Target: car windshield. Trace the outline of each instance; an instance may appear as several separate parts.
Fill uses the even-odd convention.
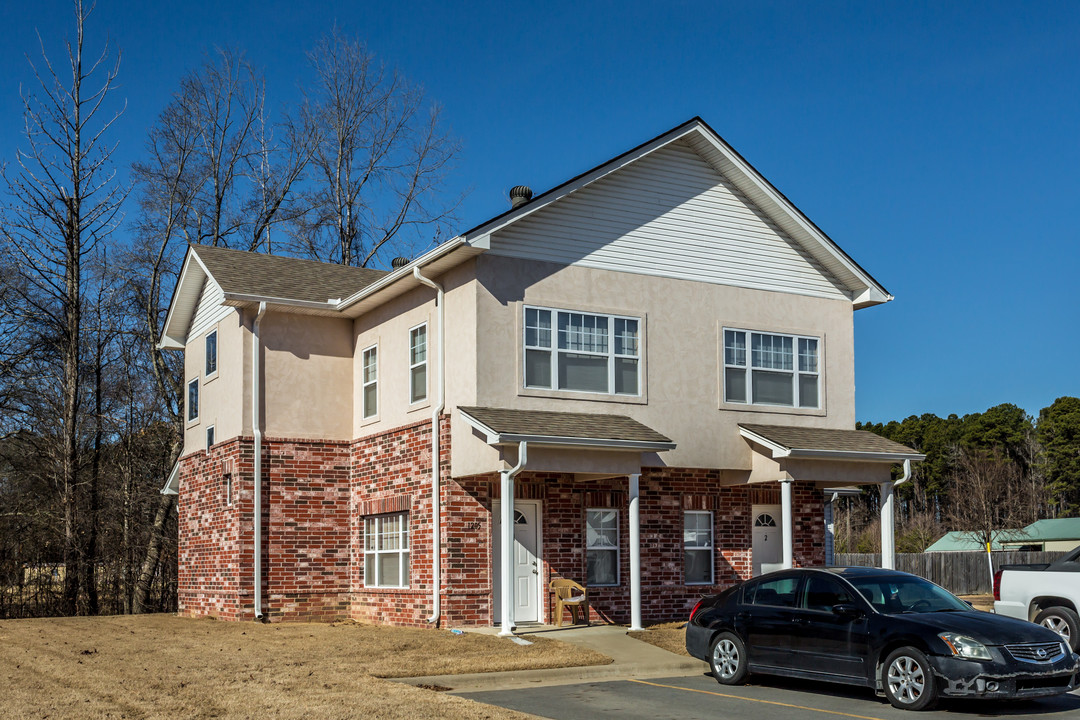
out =
[[[930,582],[918,577],[872,576],[866,577],[846,578],[878,612],[888,614],[946,612],[972,610],[969,605],[947,591]]]

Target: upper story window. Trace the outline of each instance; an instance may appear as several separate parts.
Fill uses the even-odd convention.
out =
[[[526,306],[524,330],[525,387],[635,396],[640,395],[640,318],[584,313]]]
[[[189,381],[187,387],[187,420],[190,422],[198,419],[199,415],[199,380],[196,378]]]
[[[765,333],[742,330],[724,329],[724,402],[807,408],[820,408],[819,338]]]
[[[409,358],[410,368],[409,385],[410,389],[409,402],[414,403],[427,399],[427,332],[426,323],[410,330],[409,338],[410,342]]]
[[[216,330],[209,333],[205,338],[205,375],[208,377],[217,372],[217,342],[218,334]]]
[[[373,346],[364,350],[362,354],[362,412],[363,418],[370,418],[375,416],[378,411],[378,369],[377,346]]]

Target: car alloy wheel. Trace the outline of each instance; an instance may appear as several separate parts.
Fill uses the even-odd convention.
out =
[[[740,638],[735,634],[725,631],[714,640],[710,655],[710,663],[712,672],[717,681],[722,684],[731,685],[741,683],[747,674],[747,659],[745,647]]]
[[[1080,640],[1077,636],[1080,631],[1080,621],[1075,614],[1069,608],[1061,607],[1053,607],[1042,611],[1035,617],[1035,622],[1057,633],[1071,649],[1076,650],[1080,645]]]
[[[937,701],[937,693],[934,678],[926,656],[915,648],[905,647],[892,652],[885,661],[883,684],[886,695],[892,705],[900,709],[921,710],[931,707]]]

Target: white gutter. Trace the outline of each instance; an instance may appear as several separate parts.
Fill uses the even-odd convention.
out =
[[[458,236],[442,244],[408,264],[398,269],[392,271],[375,282],[366,286],[352,295],[338,302],[335,309],[339,311],[343,311],[357,302],[386,288],[402,278],[412,274],[414,268],[421,267],[437,259],[466,244],[462,237]]]
[[[432,514],[432,615],[426,619],[428,623],[437,623],[441,614],[441,506],[440,483],[440,419],[445,403],[445,333],[444,290],[441,285],[422,275],[418,266],[413,266],[412,272],[415,280],[436,290],[437,324],[437,400],[432,412],[432,443],[431,456],[432,460],[431,479]]]
[[[253,476],[254,494],[254,612],[256,621],[263,618],[261,598],[262,587],[261,578],[262,567],[261,556],[262,537],[261,500],[262,472],[261,468],[262,446],[262,436],[260,416],[260,339],[259,332],[262,319],[266,311],[266,301],[259,303],[258,312],[252,326],[252,424],[254,443]]]
[[[513,480],[524,467],[527,462],[527,442],[519,442],[518,463],[511,469],[501,471],[500,513],[501,517],[500,537],[501,589],[501,626],[499,636],[509,636],[513,634],[514,572],[513,562],[514,522],[514,499]]]

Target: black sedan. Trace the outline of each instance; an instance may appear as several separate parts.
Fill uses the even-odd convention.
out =
[[[979,611],[933,583],[908,573],[870,568],[787,569],[756,578],[699,601],[686,626],[686,648],[691,655],[709,663],[715,678],[724,685],[739,684],[750,673],[774,674],[866,686],[884,694],[895,707],[914,710],[931,708],[940,696],[1013,699],[1047,696],[1069,692],[1077,686],[1080,660],[1054,632],[1034,624]]]

